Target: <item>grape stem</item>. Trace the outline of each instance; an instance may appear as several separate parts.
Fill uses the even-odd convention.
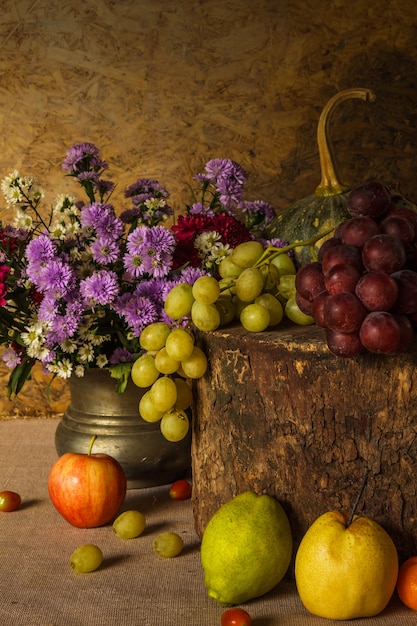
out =
[[[314,251],[314,246],[319,240],[333,232],[336,229],[333,227],[306,240],[293,242],[284,247],[278,247],[270,245],[266,248],[259,259],[253,266],[259,268],[259,267],[270,263],[270,261],[280,255],[288,252],[294,248],[304,246],[310,246]],[[236,278],[222,288],[221,291],[227,290],[234,286],[236,282]]]
[[[266,248],[259,260],[255,263],[254,267],[258,267],[270,261],[280,255],[286,253],[294,248],[304,246],[308,246],[313,247],[319,240],[333,232],[335,229],[333,226],[332,228],[319,234],[312,237],[306,240],[300,241],[296,241],[284,247],[280,248],[271,245]]]

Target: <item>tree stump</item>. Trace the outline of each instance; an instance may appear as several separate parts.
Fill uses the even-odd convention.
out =
[[[251,334],[239,326],[199,335],[199,342],[209,358],[209,372],[194,384],[194,396],[192,457],[193,487],[192,501],[196,530],[200,538],[209,519],[219,506],[245,490],[272,495],[282,504],[290,520],[296,549],[307,528],[320,514],[333,509],[351,511],[364,477],[368,472],[366,487],[356,512],[378,521],[392,537],[402,560],[417,553],[417,445],[416,440],[417,390],[416,377],[417,347],[400,357],[364,354],[352,359],[335,357],[327,348],[323,330],[315,326],[287,326],[271,332]]]

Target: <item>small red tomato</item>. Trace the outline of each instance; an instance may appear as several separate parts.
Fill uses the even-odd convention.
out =
[[[21,503],[21,498],[19,494],[15,492],[6,490],[0,492],[0,512],[10,512],[14,511],[18,509]]]
[[[170,497],[175,500],[185,500],[189,498],[191,494],[191,486],[189,482],[185,480],[176,480],[172,485],[169,491]]]
[[[232,608],[225,610],[221,616],[221,626],[252,626],[252,620],[249,614],[244,610],[240,608]]]

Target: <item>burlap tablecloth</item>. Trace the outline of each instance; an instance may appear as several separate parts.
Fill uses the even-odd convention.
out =
[[[147,516],[147,529],[141,537],[127,541],[119,540],[110,526],[88,530],[72,528],[55,510],[48,499],[47,480],[49,470],[56,458],[54,439],[57,420],[18,419],[0,422],[0,490],[9,489],[19,492],[23,500],[22,507],[14,513],[0,513],[0,625],[12,626],[218,626],[223,608],[207,597],[199,555],[199,541],[193,526],[191,501],[171,501],[167,486],[128,492],[124,508],[137,508]],[[340,623],[313,617],[303,608],[292,582],[285,581],[264,597],[245,604],[245,609],[251,614],[254,626],[326,626]],[[103,567],[89,574],[75,574],[69,564],[69,556],[78,545],[91,542],[100,546],[104,555]],[[376,618],[355,620],[355,626],[409,626],[416,623],[417,614],[403,606],[394,598],[386,610]],[[184,537],[185,549],[181,555],[173,559],[162,559],[152,552],[152,540],[162,530],[172,530]]]

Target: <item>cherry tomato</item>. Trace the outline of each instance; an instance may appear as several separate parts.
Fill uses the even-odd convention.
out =
[[[177,480],[171,485],[169,492],[170,497],[175,500],[185,500],[189,498],[191,494],[191,486],[189,482],[185,480]]]
[[[240,608],[230,608],[223,612],[221,616],[221,626],[252,626],[252,620],[249,614],[244,610]]]
[[[19,508],[21,502],[21,498],[19,494],[15,492],[6,490],[0,492],[0,512],[10,512],[14,511]]]

